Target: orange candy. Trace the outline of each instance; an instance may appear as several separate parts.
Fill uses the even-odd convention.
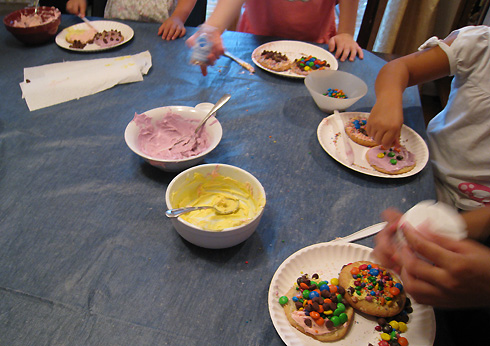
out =
[[[337,293],[337,286],[333,285],[329,285],[330,293],[335,294],[333,293]]]
[[[407,346],[408,344],[408,340],[404,337],[399,337],[397,340],[398,344],[401,346]]]
[[[318,317],[320,318],[314,320],[317,325],[322,326],[324,323],[324,319],[322,317]]]
[[[320,318],[320,314],[319,313],[315,311],[311,311],[309,314],[311,318],[315,320],[319,318]]]
[[[398,296],[396,295],[400,294],[400,290],[396,287],[391,287],[389,290],[389,292],[394,296]]]
[[[353,267],[350,271],[350,272],[352,275],[356,275],[359,274],[360,271],[358,267]]]
[[[308,289],[308,285],[306,285],[306,284],[302,282],[300,285],[300,287],[304,289]]]

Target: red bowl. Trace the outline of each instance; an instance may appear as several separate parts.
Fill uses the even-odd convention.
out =
[[[57,33],[61,20],[61,13],[58,9],[53,7],[42,6],[38,8],[38,13],[44,21],[42,24],[28,27],[23,27],[15,26],[16,21],[20,21],[21,15],[29,16],[34,14],[35,8],[33,7],[20,9],[11,13],[4,17],[3,21],[6,29],[14,35],[20,41],[28,45],[42,44],[50,40]],[[53,17],[53,20],[46,21],[49,17]]]

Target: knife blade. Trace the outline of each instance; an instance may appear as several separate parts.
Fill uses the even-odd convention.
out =
[[[355,155],[344,128],[345,127],[340,114],[336,109],[332,117],[332,125],[334,129],[335,133],[339,132],[342,139],[343,145],[343,149],[344,149],[343,153],[348,164],[348,165],[352,165],[355,159]]]

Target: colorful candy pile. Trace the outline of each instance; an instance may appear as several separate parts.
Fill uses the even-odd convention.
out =
[[[380,336],[380,341],[378,342],[378,346],[391,346],[395,345],[400,346],[406,346],[409,344],[407,338],[400,335],[408,330],[407,324],[409,319],[408,314],[412,312],[411,301],[407,297],[404,309],[401,313],[389,319],[382,318],[378,318],[377,321],[378,324],[375,328],[376,331],[381,333]]]
[[[295,62],[298,68],[299,67],[302,71],[321,70],[331,67],[330,66],[325,60],[323,60],[317,59],[317,58],[310,55],[311,56],[305,57],[300,58],[302,59],[296,59]]]
[[[367,301],[377,300],[378,304],[391,306],[393,303],[393,298],[398,295],[403,291],[403,287],[401,283],[394,282],[390,272],[380,267],[364,264],[363,264],[358,267],[353,267],[351,270],[352,277],[354,278],[354,286],[348,287],[354,298],[356,293],[357,296],[365,295],[364,299]]]
[[[325,96],[327,96],[335,98],[347,99],[348,98],[342,90],[329,88],[326,93],[322,94]]]
[[[299,292],[291,298],[295,305],[297,310],[303,311],[314,320],[314,322],[320,326],[324,324],[329,329],[339,326],[347,322],[348,317],[345,311],[348,304],[343,298],[343,294],[345,294],[345,289],[338,285],[338,278],[333,278],[328,285],[328,281],[322,281],[316,282],[309,279],[307,273],[297,279],[297,285],[296,290]],[[287,296],[283,296],[279,298],[279,303],[283,305],[287,304],[289,300]],[[319,279],[317,274],[313,274],[312,279]],[[312,321],[308,319],[306,321]]]

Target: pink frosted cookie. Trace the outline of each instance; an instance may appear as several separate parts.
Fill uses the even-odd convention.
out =
[[[120,43],[124,41],[124,38],[121,32],[116,30],[112,30],[108,31],[104,30],[103,32],[98,32],[93,39],[94,43],[103,48],[106,47],[111,47]]]
[[[256,58],[258,63],[259,63],[266,68],[271,70],[280,72],[281,71],[285,71],[291,68],[292,63],[287,56],[279,52],[265,50]]]
[[[366,159],[373,168],[383,173],[392,175],[405,173],[410,171],[415,167],[416,163],[415,155],[407,150],[405,147],[385,149],[381,146],[377,146],[368,150],[366,154]]]
[[[353,116],[348,122],[345,126],[345,131],[349,138],[355,142],[361,145],[369,147],[373,147],[378,144],[370,137],[368,135],[365,129],[367,122],[367,118],[362,116]]]

